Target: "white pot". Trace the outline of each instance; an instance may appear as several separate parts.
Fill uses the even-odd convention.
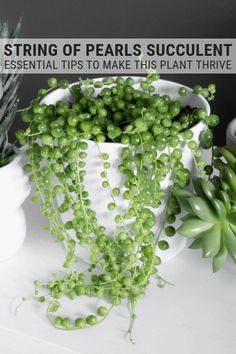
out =
[[[115,212],[108,211],[107,204],[112,201],[109,189],[101,186],[102,180],[100,176],[102,169],[101,161],[97,146],[94,142],[88,140],[88,146],[86,162],[86,168],[85,187],[89,194],[89,198],[92,202],[91,208],[96,212],[99,224],[105,226],[108,233],[112,235],[117,227],[114,221]],[[109,181],[112,188],[117,187],[124,191],[124,179],[118,169],[120,162],[120,153],[124,145],[117,143],[108,143],[98,143],[99,149],[101,153],[107,152],[109,155],[110,168],[106,171],[108,176]],[[170,246],[168,250],[164,251],[157,251],[163,262],[175,257],[186,245],[186,239],[177,235],[171,238],[161,235],[161,239],[167,240]],[[174,100],[179,99],[178,90],[182,85],[172,82],[164,80],[158,80],[155,84],[156,92],[161,95],[169,95]],[[41,103],[54,104],[59,100],[63,100],[69,102],[71,99],[70,91],[66,90],[58,89],[47,96]],[[208,103],[203,97],[191,94],[181,99],[185,105],[189,105],[193,107],[202,107],[206,108],[208,114],[210,114],[210,108]],[[186,167],[192,171],[193,169],[193,160],[191,152],[186,146],[183,151],[183,160]],[[157,222],[156,227],[152,230],[157,230],[160,226],[166,202],[163,199],[162,206],[154,210],[157,218]],[[199,122],[192,129],[195,141],[199,142],[201,133],[205,127],[203,123]],[[124,211],[128,207],[128,202],[121,197],[115,197],[116,202],[120,212]],[[89,257],[87,248],[79,247],[78,256],[87,262]],[[63,222],[71,220],[73,216],[71,212],[61,214]],[[163,190],[168,190],[169,178],[166,178],[161,184]],[[134,77],[135,83],[138,84],[142,78],[138,77]],[[96,94],[100,93],[100,89],[96,89]],[[191,93],[193,90],[188,89]]]
[[[14,255],[19,250],[23,243],[26,233],[26,225],[24,212],[22,208],[22,204],[30,192],[30,185],[27,177],[24,172],[23,165],[24,155],[21,153],[15,156],[13,160],[7,165],[0,168],[0,261],[6,260]]]
[[[226,132],[226,139],[227,145],[236,145],[236,118],[235,118],[228,124]]]

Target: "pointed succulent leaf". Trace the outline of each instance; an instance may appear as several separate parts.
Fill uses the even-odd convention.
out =
[[[236,192],[231,191],[227,191],[229,192],[227,193],[229,197],[231,202],[234,203],[236,203]]]
[[[229,151],[236,157],[236,146],[234,145],[227,145],[225,148]]]
[[[20,74],[16,74],[14,75],[6,75],[6,80],[4,84],[4,94],[10,90],[11,88],[12,87],[13,87],[18,84],[21,78],[21,75]]]
[[[226,192],[228,193],[231,189],[231,188],[227,182],[223,180],[221,180],[222,189]]]
[[[227,258],[228,253],[226,248],[225,245],[224,239],[222,236],[221,241],[221,243],[220,248],[218,253],[213,257],[212,264],[213,271],[214,273],[220,270],[224,264]]]
[[[174,194],[182,209],[186,210],[188,212],[193,215],[194,214],[193,211],[190,206],[188,202],[189,198],[195,196],[192,193],[183,189],[179,189],[174,191]]]
[[[184,222],[192,218],[194,216],[190,214],[187,214],[180,218],[181,221]]]
[[[22,18],[21,16],[17,24],[15,29],[11,32],[10,37],[11,38],[15,38],[19,37],[19,35],[22,23]]]
[[[200,236],[202,239],[203,258],[208,257],[214,257],[218,252],[220,248],[221,236],[221,231],[220,224],[215,224],[213,227],[206,231],[201,234]]]
[[[220,199],[223,203],[225,207],[227,212],[229,212],[229,211],[231,207],[230,198],[228,194],[229,193],[227,193],[224,191],[219,191],[218,194]],[[236,200],[236,193],[235,195],[235,202]]]
[[[178,197],[181,198],[187,198],[193,196],[193,193],[190,192],[184,189],[175,189],[174,192],[173,192],[176,198]]]
[[[219,176],[214,176],[212,179],[212,181],[215,186],[217,190],[221,190],[222,189],[221,180]]]
[[[224,162],[220,159],[215,159],[214,162],[214,167],[221,172],[223,172],[225,166],[226,166]]]
[[[191,249],[198,249],[202,248],[202,240],[203,242],[202,238],[198,238],[194,240],[189,247]]]
[[[12,86],[5,92],[2,94],[4,95],[2,100],[0,103],[0,122],[4,116],[4,112],[11,109],[12,105],[13,105],[17,98],[16,93],[18,89],[19,83],[20,83],[18,79],[16,78],[14,79],[12,83]]]
[[[235,227],[236,225],[236,212],[233,212],[228,215],[228,219],[229,223],[234,225]]]
[[[194,189],[197,195],[203,198],[204,199],[206,199],[205,193],[203,192],[201,180],[203,179],[200,178],[194,178],[192,182],[193,182]]]
[[[6,161],[6,157],[8,160],[8,156],[5,154],[8,149],[8,139],[7,135],[15,117],[16,110],[18,101],[17,96],[17,92],[22,75],[17,74],[13,74],[10,72],[7,74],[0,74],[0,167],[1,165],[1,161]],[[5,45],[8,41],[8,38],[13,38],[14,42],[18,36],[21,24],[21,19],[13,32],[9,32],[8,25],[6,22],[0,24],[0,38],[2,38]],[[0,62],[2,59],[2,54],[4,53],[0,52]]]
[[[226,214],[226,209],[222,201],[218,199],[213,199],[215,200],[211,200],[211,202],[218,217],[218,218],[222,220],[226,218],[227,212]]]
[[[225,244],[228,252],[235,262],[236,262],[236,237],[231,228],[229,224],[227,223],[225,223],[223,227],[223,233],[225,240]]]
[[[217,192],[217,191],[214,185],[211,181],[202,178],[201,181],[201,186],[204,193],[207,198],[211,200],[212,199],[216,198]]]
[[[221,177],[217,176],[214,176],[212,182],[213,180],[214,185],[215,185],[217,190],[223,190],[228,193],[228,191],[232,190],[230,188],[230,187],[227,182],[224,181],[222,175]]]
[[[223,148],[219,148],[219,150],[222,155],[225,159],[228,165],[233,169],[235,168],[236,158],[232,152],[225,147]]]
[[[208,223],[196,217],[191,217],[182,224],[177,230],[178,233],[186,237],[191,238],[199,237],[201,233],[205,231],[210,229],[213,225],[212,223]]]
[[[233,191],[236,191],[236,175],[233,170],[233,169],[226,165],[227,166],[224,166],[222,173],[222,175],[224,179]]]
[[[1,101],[1,100],[3,96],[3,84],[2,77],[0,74],[0,103]]]
[[[230,223],[230,226],[235,236],[236,236],[236,226]]]
[[[203,199],[197,196],[195,196],[188,199],[188,202],[195,215],[206,222],[213,223],[217,222],[217,219],[215,214],[210,205]]]

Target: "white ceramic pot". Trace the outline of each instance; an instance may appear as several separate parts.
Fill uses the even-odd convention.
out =
[[[109,181],[112,188],[117,187],[124,191],[124,179],[118,169],[120,162],[120,153],[124,145],[117,143],[100,143],[96,144],[92,141],[88,141],[88,146],[86,162],[86,168],[85,187],[89,194],[89,198],[92,202],[91,208],[96,212],[99,224],[105,226],[107,231],[110,235],[114,234],[116,227],[114,220],[115,212],[108,211],[107,204],[112,201],[109,189],[101,187],[102,181],[100,175],[102,168],[101,160],[98,153],[108,152],[109,156],[110,167],[107,171]],[[177,235],[171,238],[161,235],[161,239],[166,239],[171,247],[166,251],[158,251],[163,263],[177,255],[186,245],[186,239]],[[156,88],[156,92],[161,95],[169,95],[174,100],[179,98],[178,89],[183,85],[165,80],[159,80],[154,84]],[[191,94],[181,99],[185,105],[189,105],[193,107],[205,107],[209,115],[210,109],[208,102],[203,97],[192,94],[192,90],[188,89]],[[58,89],[47,96],[42,103],[50,104],[54,104],[59,100],[64,100],[68,102],[71,100],[70,91]],[[191,152],[186,146],[183,151],[183,158],[185,166],[192,171],[193,169],[193,160]],[[153,231],[157,230],[160,226],[166,202],[164,197],[162,206],[154,210],[157,218],[156,226]],[[192,128],[194,135],[194,139],[199,142],[201,133],[205,128],[202,122],[200,122]],[[116,202],[121,213],[127,208],[128,202],[121,197],[116,197]],[[78,254],[79,257],[86,261],[89,259],[87,248],[80,247]],[[170,177],[167,177],[161,184],[163,190],[167,192]],[[68,212],[61,215],[64,222],[72,219],[72,213]],[[137,86],[142,78],[138,77],[133,77]],[[96,94],[99,94],[100,89],[96,89]]]
[[[26,232],[26,225],[24,212],[22,208],[22,204],[30,192],[30,185],[27,177],[23,169],[23,164],[24,156],[22,152],[17,155],[14,158],[8,165],[0,168],[0,261],[8,259],[14,255],[21,247],[25,238]]]
[[[236,145],[236,118],[235,118],[228,124],[226,132],[226,139],[227,145]]]

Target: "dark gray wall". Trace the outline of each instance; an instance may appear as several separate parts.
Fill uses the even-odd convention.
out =
[[[14,26],[20,16],[23,16],[22,37],[56,37],[61,38],[98,37],[124,37],[149,38],[154,37],[158,38],[179,37],[231,38],[236,37],[236,0],[202,0],[198,1],[184,0],[142,0],[69,0],[65,1],[59,0],[43,0],[39,1],[31,0],[0,0],[0,20],[8,20],[10,25]],[[215,81],[218,90],[216,98],[211,109],[221,117],[221,123],[216,130],[215,143],[224,144],[225,140],[225,129],[228,123],[236,114],[236,75],[165,75],[161,77],[191,86],[197,83],[204,85]],[[26,75],[20,88],[21,106],[26,106],[29,101],[40,87],[44,86],[48,77],[44,75]],[[69,80],[74,81],[78,78],[74,75],[69,75]],[[14,129],[20,125],[19,120],[15,124]]]

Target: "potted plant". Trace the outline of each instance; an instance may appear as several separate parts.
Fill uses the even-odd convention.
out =
[[[212,257],[212,262],[213,272],[217,272],[224,264],[229,254],[236,263],[236,146],[225,146],[227,147],[215,149],[215,157],[213,161],[214,167],[219,171],[220,175],[209,179],[201,178],[194,180],[194,186],[195,192],[194,194],[184,190],[176,190],[175,195],[180,205],[187,213],[182,220],[182,225],[178,228],[178,232],[182,235],[192,240],[190,248],[195,249],[202,249],[202,253],[203,257]],[[209,166],[208,171],[212,172],[211,166]],[[220,157],[224,157],[223,161]]]
[[[36,187],[35,201],[40,200],[42,213],[48,217],[49,223],[48,229],[58,242],[65,242],[67,250],[64,266],[68,270],[64,277],[54,278],[47,283],[35,282],[36,292],[40,302],[48,301],[47,311],[49,320],[58,329],[79,329],[98,323],[108,315],[114,306],[119,305],[123,299],[127,299],[131,307],[131,321],[129,329],[130,337],[135,317],[135,306],[138,299],[144,295],[151,277],[155,278],[161,287],[165,282],[158,273],[158,266],[170,250],[169,258],[179,252],[186,245],[175,234],[173,223],[181,208],[172,192],[175,188],[184,189],[188,184],[195,165],[199,173],[204,174],[201,145],[207,148],[212,144],[211,128],[218,123],[218,117],[210,114],[210,108],[205,98],[211,100],[215,92],[215,86],[211,85],[206,89],[196,85],[193,90],[178,84],[159,79],[159,75],[152,73],[145,78],[126,77],[108,78],[81,81],[71,85],[64,79],[59,84],[54,77],[48,81],[49,89],[40,89],[38,97],[33,100],[30,108],[23,111],[22,116],[23,120],[28,123],[27,128],[18,132],[17,137],[22,145],[26,145],[28,161],[25,167]],[[70,319],[57,316],[53,317],[51,313],[59,310],[60,304],[59,299],[65,295],[72,299],[82,295],[110,298],[109,308],[99,307],[96,314],[92,314],[85,318]],[[78,256],[88,263],[85,270],[77,266]],[[47,292],[47,296],[40,295],[40,290]]]
[[[0,261],[7,259],[14,255],[21,246],[25,237],[26,229],[25,217],[21,205],[29,193],[30,187],[26,174],[24,173],[22,156],[18,151],[14,145],[9,143],[8,138],[8,133],[15,117],[18,100],[17,94],[17,90],[21,79],[20,75],[8,73],[9,74],[0,74],[0,197],[1,195],[0,204],[1,225],[0,240]],[[15,30],[10,34],[6,23],[0,24],[0,38],[12,38],[17,37],[20,29],[20,21]]]

